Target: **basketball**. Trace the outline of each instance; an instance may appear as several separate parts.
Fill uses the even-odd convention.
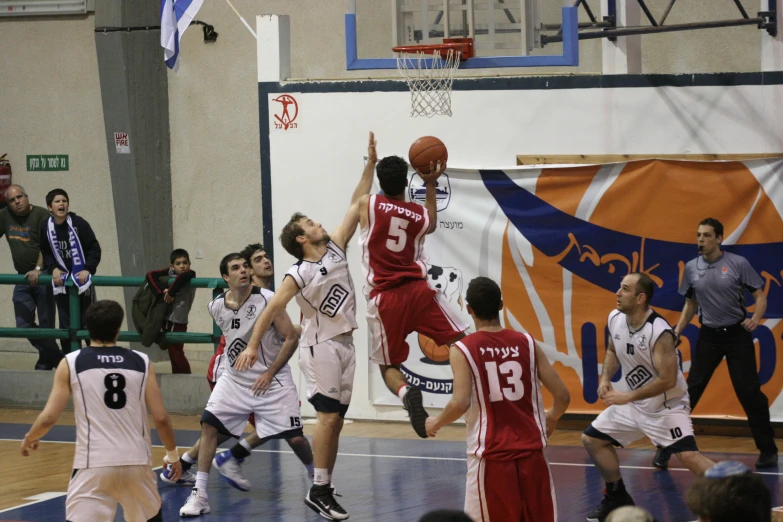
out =
[[[433,340],[426,336],[421,334],[418,334],[419,345],[422,352],[426,357],[435,362],[443,362],[449,359],[449,345],[437,345]]]
[[[409,150],[409,161],[413,168],[421,171],[425,173],[429,173],[429,167],[430,163],[436,164],[439,160],[444,164],[448,158],[448,152],[446,147],[440,139],[432,136],[425,136],[416,140],[411,146]]]

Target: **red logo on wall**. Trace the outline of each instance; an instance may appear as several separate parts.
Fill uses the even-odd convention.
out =
[[[276,112],[274,116],[277,121],[274,122],[275,128],[278,129],[288,130],[290,128],[298,128],[297,124],[295,121],[298,115],[298,105],[295,99],[290,95],[284,94],[272,100],[281,104],[280,112]]]

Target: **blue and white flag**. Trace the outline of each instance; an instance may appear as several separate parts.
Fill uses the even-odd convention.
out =
[[[180,58],[179,46],[181,38],[202,5],[203,0],[161,0],[161,44],[164,49],[164,59],[167,66],[176,72],[178,70]]]

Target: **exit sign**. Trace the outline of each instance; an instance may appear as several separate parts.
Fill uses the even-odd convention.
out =
[[[27,171],[69,171],[69,155],[27,155]]]

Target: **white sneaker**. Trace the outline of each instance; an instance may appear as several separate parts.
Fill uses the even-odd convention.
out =
[[[217,455],[213,460],[212,464],[215,469],[219,471],[222,476],[226,478],[230,485],[242,491],[249,491],[251,487],[251,483],[244,475],[242,471],[241,464],[244,459],[241,460],[234,458],[230,451],[226,451]]]
[[[209,513],[210,509],[206,492],[201,492],[196,488],[194,488],[186,503],[180,510],[180,517],[194,517]]]

